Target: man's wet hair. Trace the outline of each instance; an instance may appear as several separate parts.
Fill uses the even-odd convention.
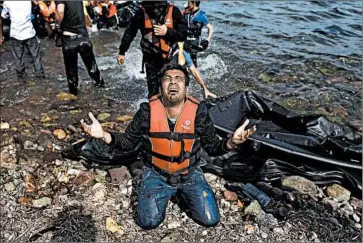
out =
[[[201,1],[190,1],[198,7],[200,6]]]
[[[190,80],[189,74],[186,68],[183,66],[177,63],[171,63],[164,65],[164,67],[160,70],[159,74],[160,86],[163,78],[165,74],[168,70],[179,70],[183,72],[185,77],[185,86],[189,86]]]

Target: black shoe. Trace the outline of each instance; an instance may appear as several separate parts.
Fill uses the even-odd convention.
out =
[[[69,87],[69,93],[74,95],[77,96],[79,92],[78,88],[76,87]]]
[[[97,88],[105,88],[105,84],[103,79],[100,80],[102,81],[96,82],[94,86]]]

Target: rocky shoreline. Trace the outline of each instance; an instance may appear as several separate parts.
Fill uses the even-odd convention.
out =
[[[14,123],[1,122],[1,182],[0,186],[1,196],[1,242],[25,241],[110,241],[159,241],[166,242],[197,241],[201,242],[220,241],[342,241],[362,241],[362,201],[351,196],[350,192],[337,184],[322,189],[306,179],[296,176],[284,178],[282,183],[284,190],[292,190],[295,200],[287,203],[275,199],[269,208],[261,208],[257,201],[252,201],[246,198],[238,198],[236,194],[226,189],[227,180],[211,174],[205,174],[215,193],[221,213],[221,221],[216,228],[204,228],[193,222],[179,207],[175,200],[169,204],[165,221],[158,229],[146,232],[136,225],[133,218],[135,214],[135,187],[137,176],[132,177],[126,167],[91,167],[83,161],[63,159],[59,152],[73,141],[79,141],[84,135],[77,124],[61,128],[59,125],[48,128],[37,129],[37,134],[26,132],[37,127],[32,121],[26,122],[19,120],[17,130]],[[104,112],[97,115],[104,121],[103,125],[112,130],[122,131],[133,116],[128,115],[120,116],[113,123],[108,120],[116,115]],[[50,122],[54,117],[44,115],[38,118],[44,123]],[[286,212],[281,214],[277,208],[285,207]]]

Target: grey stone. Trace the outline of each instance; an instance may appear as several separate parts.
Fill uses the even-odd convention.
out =
[[[333,184],[327,188],[326,192],[328,196],[333,198],[339,201],[349,201],[351,194],[352,193],[343,187],[337,184]]]
[[[354,213],[352,217],[353,217],[353,218],[358,224],[361,220],[361,219],[358,215]]]
[[[335,211],[339,206],[339,204],[338,203],[334,201],[329,199],[330,198],[323,198],[322,203],[328,206]]]
[[[219,178],[215,175],[210,173],[204,173],[205,178],[208,183],[212,183],[216,182],[217,178]]]
[[[260,204],[259,205],[258,201],[254,200],[254,202],[253,200],[247,208],[246,206],[244,213],[248,215],[253,215],[257,216],[262,210]]]
[[[317,189],[315,183],[307,179],[300,176],[290,176],[285,178],[282,181],[282,187],[286,189],[295,190],[303,194],[309,194],[315,196],[317,193]]]
[[[13,182],[8,182],[10,183],[6,183],[4,186],[6,191],[10,193],[14,191],[15,190],[15,186]]]
[[[33,206],[37,208],[41,208],[46,206],[51,205],[52,199],[48,197],[44,197],[39,199],[33,200]]]
[[[180,227],[181,225],[182,224],[178,221],[174,221],[170,223],[167,225],[168,230],[169,229],[176,229]]]
[[[24,143],[24,149],[29,150],[37,150],[37,144],[33,143],[32,141],[26,140]]]
[[[268,236],[268,234],[264,232],[261,232],[261,238],[266,239]]]
[[[43,146],[39,145],[37,146],[37,150],[43,152],[41,151],[45,151],[45,148]]]
[[[181,242],[182,236],[181,238],[181,233],[177,232],[172,233],[168,234],[161,239],[160,242]]]
[[[63,161],[58,159],[55,160],[55,165],[57,166],[61,166],[63,163]]]
[[[269,228],[272,228],[278,226],[278,222],[276,218],[271,214],[267,214],[263,211],[261,209],[261,212],[257,215],[255,219],[257,223],[261,226]]]
[[[283,234],[284,232],[284,230],[282,228],[278,227],[276,228],[275,229],[274,227],[273,232],[279,234]]]
[[[107,176],[107,172],[103,170],[97,169],[95,171],[97,175],[99,175],[103,177],[106,177]]]

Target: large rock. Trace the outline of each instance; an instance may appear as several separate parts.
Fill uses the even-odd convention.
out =
[[[337,184],[333,184],[327,188],[326,192],[328,196],[335,199],[340,202],[340,201],[344,201],[344,202],[349,200],[351,195],[351,192],[341,186]]]
[[[284,178],[282,181],[282,187],[286,189],[293,190],[295,190],[303,194],[309,194],[315,196],[317,193],[317,189],[315,184],[311,181],[300,176],[291,176]]]
[[[246,207],[244,213],[248,215],[253,215],[257,216],[262,210],[260,205],[257,200],[253,200],[255,201],[252,201],[248,207]]]

